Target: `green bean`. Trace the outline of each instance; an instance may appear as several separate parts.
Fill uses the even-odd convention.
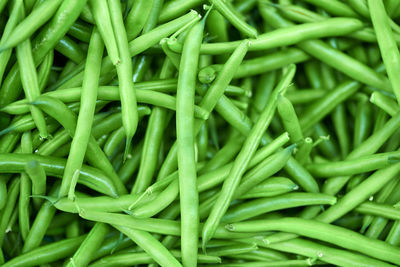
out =
[[[389,81],[362,63],[331,47],[322,41],[316,40],[310,40],[299,43],[298,46],[305,51],[330,66],[356,80],[386,91],[390,91],[391,87]],[[262,15],[265,19],[268,18],[269,23],[273,23],[275,27],[287,27],[293,24],[283,19],[277,14],[275,9],[264,5],[260,10]]]
[[[399,82],[397,75],[396,75],[400,70],[398,67],[398,62],[400,62],[400,53],[398,52],[398,48],[394,38],[386,12],[385,7],[382,2],[371,1],[369,0],[368,3],[372,23],[377,37],[378,43],[381,53],[382,58],[385,65],[388,76],[392,86],[393,91],[397,99],[398,103],[400,103],[400,88],[398,84]]]
[[[243,142],[241,136],[240,137],[236,131],[235,133],[231,135],[231,137],[227,140],[225,144],[206,164],[199,172],[199,174],[203,174],[209,171],[215,170],[216,169],[228,163],[236,156],[240,149]]]
[[[53,203],[56,208],[62,211],[73,213],[79,213],[77,206],[82,210],[100,211],[109,212],[117,212],[127,210],[132,203],[136,203],[142,205],[147,203],[157,197],[158,193],[151,193],[153,194],[139,195],[125,195],[118,198],[113,198],[105,196],[95,197],[80,197],[75,199],[76,203],[68,198],[55,199],[57,198],[48,197],[48,200]]]
[[[49,201],[42,204],[40,209],[37,213],[35,219],[32,224],[28,235],[25,240],[24,244],[22,248],[22,253],[26,253],[39,247],[46,233],[52,219],[56,211],[56,210]],[[58,192],[59,186],[58,182],[52,186],[52,187],[49,193],[50,196],[55,196]]]
[[[333,90],[329,92],[323,97],[307,107],[300,119],[300,125],[304,132],[320,120],[336,107],[337,104],[342,102],[353,94],[361,87],[359,83],[353,81],[349,81],[343,83],[339,85]]]
[[[16,46],[21,43],[28,38],[43,25],[51,18],[53,17],[59,7],[62,2],[61,0],[57,0],[55,1],[44,1],[39,5],[24,19],[14,28],[12,33],[7,37],[4,43],[0,47],[0,51],[6,49],[12,48]]]
[[[106,224],[100,223],[96,223],[78,249],[77,249],[72,258],[71,257],[67,265],[68,267],[81,266],[87,266],[91,260],[91,257],[100,246],[105,237],[108,232],[109,228]]]
[[[7,202],[7,184],[6,186],[7,181],[6,180],[7,176],[2,174],[1,176],[0,174],[0,197],[0,212],[2,211],[5,206]]]
[[[222,256],[235,255],[253,251],[258,249],[258,248],[256,244],[237,244],[239,245],[222,246],[215,248],[208,249],[207,254],[209,255],[218,256]]]
[[[209,0],[209,1],[216,9],[217,10],[238,30],[245,35],[249,37],[256,38],[258,34],[256,29],[254,28],[250,25],[246,23],[244,19],[239,12],[238,13],[232,5],[232,4],[219,0]]]
[[[78,237],[67,239],[50,244],[37,248],[33,250],[20,255],[8,261],[4,266],[13,267],[22,266],[35,266],[47,263],[50,263],[69,256],[77,249],[86,236],[84,235]]]
[[[51,116],[55,117],[64,127],[72,137],[75,133],[76,123],[76,115],[71,112],[63,103],[59,101],[49,97],[41,96],[35,100],[34,104],[38,106]],[[93,166],[101,168],[112,180],[119,192],[126,192],[125,187],[117,176],[111,164],[106,157],[103,152],[99,147],[94,138],[91,136],[88,143],[87,148],[88,152],[86,155]]]
[[[200,106],[209,112],[219,103],[219,99],[224,99],[223,91],[227,86],[231,80],[234,72],[232,70],[237,68],[237,67],[243,59],[244,56],[247,51],[248,41],[246,40],[238,48],[232,55],[227,62],[221,72],[218,76],[216,80],[208,90],[206,94],[201,101]],[[177,149],[176,145],[173,145],[170,150],[162,166],[158,175],[157,180],[158,180],[172,172],[177,167],[176,158]],[[202,122],[198,120],[195,123],[195,132],[197,133],[199,130]]]
[[[398,181],[399,180],[393,179],[385,185],[385,187],[376,195],[375,202],[379,203],[383,203],[387,201],[389,197],[394,191],[397,187]],[[363,224],[361,229],[360,232],[363,233],[364,233],[368,226],[370,225],[374,218],[373,216],[364,216],[363,220]]]
[[[23,86],[24,91],[28,101],[32,101],[37,98],[40,94],[40,92],[37,74],[31,50],[31,45],[28,39],[17,46],[17,54],[18,64],[20,68],[21,72],[21,79]],[[30,110],[33,119],[40,132],[41,138],[47,138],[48,134],[45,120],[43,115],[41,111],[36,107],[32,106]]]
[[[168,59],[172,62],[173,66],[178,70],[179,70],[180,55],[176,53],[173,52],[169,47],[168,43],[178,42],[179,41],[175,38],[165,38],[160,41],[160,45],[162,49],[166,55]]]
[[[115,226],[113,227],[122,232],[132,239],[136,243],[152,257],[158,264],[168,266],[182,266],[161,243],[155,239],[152,235],[147,232],[136,230],[122,226]]]
[[[159,151],[164,130],[164,126],[166,117],[166,110],[159,108],[154,108],[151,115],[150,115],[148,127],[146,131],[139,169],[138,175],[136,181],[132,190],[133,193],[137,193],[142,192],[150,185],[151,181],[156,169],[157,165],[157,158]]]
[[[313,139],[309,137],[305,137],[304,141],[295,155],[295,158],[299,163],[303,165],[308,162],[310,161],[310,154],[313,147]]]
[[[390,136],[391,136],[398,127],[397,125],[400,123],[400,114],[396,114],[393,118],[388,121],[383,127],[372,135],[366,140],[358,147],[350,153],[346,159],[354,159],[361,156],[367,156],[372,154],[376,152],[388,138]],[[343,177],[336,177],[328,180],[324,186],[323,191],[331,194],[335,194],[346,184],[350,177],[345,176]]]
[[[3,245],[4,239],[9,221],[12,213],[15,209],[17,211],[16,207],[14,206],[16,205],[18,196],[20,192],[20,179],[18,178],[14,178],[10,183],[7,190],[8,192],[7,197],[7,201],[4,208],[1,210],[0,215],[0,244]]]
[[[120,127],[120,128],[111,133],[104,145],[103,150],[105,154],[106,155],[110,158],[114,155],[116,151],[123,141],[125,137],[125,129],[122,127]]]
[[[307,165],[307,169],[314,175],[321,177],[327,177],[344,176],[367,172],[383,168],[397,162],[397,156],[398,156],[396,152],[390,152],[386,153],[381,153],[368,156],[360,157],[343,161],[328,162],[326,163],[311,164]]]
[[[217,225],[228,208],[230,202],[240,182],[241,177],[244,173],[245,169],[254,153],[261,140],[262,134],[264,133],[272,119],[276,106],[276,99],[279,94],[285,92],[296,70],[295,65],[291,65],[285,74],[283,78],[279,83],[272,94],[270,100],[261,114],[257,122],[246,139],[244,145],[236,158],[228,177],[224,182],[221,192],[214,207],[213,208],[206,222],[202,232],[202,237],[203,251],[206,243],[211,239],[215,232]]]
[[[58,158],[24,154],[0,154],[0,173],[19,173],[24,171],[25,166],[27,162],[35,160],[40,163],[47,175],[61,178],[66,164],[66,160]],[[84,164],[80,171],[80,178],[79,182],[87,186],[104,194],[112,196],[117,196],[116,190],[110,179],[106,176],[100,171],[92,167],[86,166]]]
[[[12,32],[15,27],[22,17],[23,13],[23,1],[19,0],[20,1],[15,1],[15,3],[12,10],[9,15],[9,17],[2,33],[2,36],[0,42],[0,46],[3,44],[6,39]],[[9,60],[12,52],[11,48],[0,53],[0,85],[2,84],[3,78],[7,65],[7,64]],[[3,0],[2,4],[6,4],[8,2]],[[0,11],[1,9],[1,3],[0,5]]]
[[[261,162],[247,173],[243,178],[235,193],[235,197],[241,196],[243,194],[247,192],[252,188],[264,180],[268,177],[274,174],[283,168],[286,164],[291,156],[293,150],[296,146],[290,146],[283,150],[278,152],[267,158]]]
[[[166,108],[172,110],[176,110],[176,101],[175,97],[162,93],[150,90],[144,89],[139,89],[135,88],[138,102],[143,103],[150,104]],[[82,90],[79,86],[79,88],[73,88],[49,92],[43,95],[54,97],[64,102],[70,102],[79,101],[81,94]],[[98,100],[115,101],[120,100],[119,92],[117,87],[111,86],[100,86],[98,89]],[[1,111],[6,112],[12,114],[23,114],[28,112],[28,107],[26,99],[25,100],[17,101],[1,109]],[[208,118],[209,114],[206,110],[196,105],[195,108],[195,113],[196,117],[204,119]],[[141,111],[139,106],[139,112]]]
[[[68,32],[68,34],[77,39],[84,42],[88,43],[90,40],[91,33],[92,29],[89,25],[79,20],[76,20],[71,26]]]
[[[195,144],[198,149],[197,154],[198,161],[205,161],[207,157],[208,143],[208,124],[203,124],[198,135],[196,139],[196,143]]]
[[[121,7],[119,2],[113,0],[109,0],[108,4],[110,11],[112,24],[114,31],[116,42],[120,57],[120,62],[116,65],[119,82],[119,89],[122,111],[122,118],[126,136],[126,144],[124,161],[131,145],[131,141],[136,131],[138,122],[138,117],[136,97],[132,77],[132,64],[129,52],[127,35],[123,22]]]
[[[132,8],[126,17],[125,22],[126,28],[127,38],[129,41],[135,38],[142,30],[146,23],[151,11],[153,7],[153,0],[148,1],[142,0],[140,1],[134,1]]]
[[[225,215],[222,219],[223,222],[238,222],[269,212],[277,210],[288,208],[305,206],[312,205],[324,205],[322,204],[334,205],[336,202],[336,198],[329,195],[324,194],[312,193],[290,193],[282,195],[273,197],[262,198],[254,200],[248,201],[244,203],[231,208]]]
[[[348,6],[341,2],[336,0],[330,1],[324,0],[320,1],[312,0],[306,0],[304,1],[314,5],[315,5],[324,9],[329,13],[330,13],[337,16],[350,17],[358,17],[358,14],[357,14]]]
[[[18,207],[19,217],[19,225],[21,233],[23,240],[25,240],[30,228],[29,213],[30,196],[32,191],[31,186],[32,188],[31,182],[29,178],[26,173],[21,173],[20,180],[20,190]],[[31,132],[25,132],[21,138],[21,145],[22,149],[21,149],[23,153],[32,153],[32,147]]]
[[[272,177],[259,184],[254,187],[246,193],[238,198],[243,199],[254,198],[269,197],[276,196],[296,190],[298,190],[299,186],[292,182],[290,179],[282,177]]]
[[[129,180],[134,172],[138,169],[140,162],[141,153],[143,146],[143,141],[141,141],[132,151],[131,156],[128,155],[127,159],[121,168],[118,172],[118,174],[121,180],[125,185],[128,180]]]
[[[400,243],[400,229],[399,225],[400,221],[398,220],[396,221],[395,221],[391,229],[390,230],[389,234],[387,236],[385,241],[390,244],[396,246]]]
[[[194,147],[195,143],[194,116],[194,98],[195,92],[197,67],[199,60],[199,54],[200,46],[203,38],[204,24],[204,20],[194,25],[190,30],[187,38],[185,38],[183,51],[179,69],[180,73],[186,72],[184,75],[180,74],[178,78],[177,95],[177,113],[176,117],[177,137],[177,154],[179,181],[182,228],[182,259],[185,266],[197,266],[197,246],[198,238],[192,235],[193,232],[198,232],[199,223],[198,210],[198,194],[196,182],[197,177],[196,172],[196,164]]]
[[[159,15],[159,21],[162,23],[168,21],[177,17],[183,14],[189,10],[196,7],[200,5],[205,1],[201,0],[173,0],[175,1],[170,1],[164,4],[161,11]]]
[[[290,218],[288,217],[277,220],[265,220],[244,222],[234,223],[227,226],[228,230],[243,232],[264,231],[277,230],[294,233],[331,243],[341,247],[357,251],[371,256],[378,259],[398,264],[400,261],[398,251],[399,249],[382,241],[370,239],[362,235],[350,230],[336,226],[320,222],[298,218]],[[322,231],[325,235],[319,235]],[[351,235],[351,239],[347,238]]]
[[[107,5],[107,1],[103,0],[101,1],[97,1],[89,0],[90,10],[91,10],[96,23],[96,25],[100,34],[112,63],[112,64],[117,65],[120,63],[120,51],[117,45],[117,41],[115,37],[116,36],[114,32],[115,30],[112,24],[109,6]]]
[[[279,94],[277,104],[277,109],[280,116],[284,125],[285,130],[287,131],[291,139],[291,143],[296,143],[302,140],[303,139],[303,135],[302,130],[300,126],[299,121],[293,106],[291,102],[285,97]]]
[[[347,18],[334,18],[321,21],[302,24],[275,30],[258,36],[257,39],[250,39],[251,44],[248,51],[261,51],[283,46],[287,46],[299,43],[305,40],[334,36],[339,36],[348,34],[361,28],[362,24],[360,20]],[[234,41],[230,42],[206,43],[201,46],[200,51],[201,54],[206,54],[215,55],[232,52],[239,44],[239,41]],[[179,43],[169,43],[171,49],[176,52],[181,52],[182,48]],[[341,28],[337,27],[341,24]]]
[[[373,92],[370,97],[370,102],[371,102],[376,105],[387,113],[391,116],[393,116],[400,110],[396,102],[391,98],[386,96],[379,92]]]
[[[35,64],[40,64],[43,59],[51,49],[53,49],[60,39],[63,37],[80,13],[86,2],[87,1],[73,0],[69,0],[67,1],[63,1],[50,22],[44,26],[43,30],[39,33],[33,41],[32,44],[33,51],[32,52]],[[3,106],[17,99],[21,91],[20,84],[20,78],[18,66],[16,63],[10,70],[0,90],[0,106]]]
[[[135,253],[128,253],[122,252],[117,254],[104,257],[90,265],[92,267],[105,267],[109,266],[109,267],[113,266],[117,261],[120,266],[129,266],[133,265],[140,264],[154,263],[154,260],[146,253],[137,252]],[[217,263],[222,262],[220,258],[215,256],[205,255],[200,254],[197,259],[199,263]],[[179,259],[181,256],[180,252],[172,249],[171,254]]]
[[[84,60],[85,56],[84,52],[83,51],[77,43],[65,35],[64,38],[63,36],[57,45],[56,44],[55,50],[59,52],[68,58],[71,59],[74,63],[78,64]]]
[[[366,267],[372,264],[376,266],[383,266],[388,267],[393,265],[359,254],[356,254],[352,252],[335,248],[334,248],[307,240],[298,238],[295,239],[274,244],[270,244],[269,247],[281,251],[299,254],[307,257],[314,258],[316,257],[320,260],[334,265],[353,266],[361,266]]]
[[[313,260],[309,258],[310,259],[302,260],[296,260],[276,261],[256,261],[237,263],[227,263],[215,265],[208,265],[211,267],[221,266],[222,267],[242,267],[240,266],[247,267],[271,267],[269,266],[278,267],[288,267],[305,266],[309,266],[313,264]],[[240,253],[239,258],[242,258],[242,253],[241,255]]]
[[[337,204],[329,208],[318,216],[318,220],[325,222],[331,222],[336,219],[342,216],[360,204],[366,199],[378,191],[388,182],[396,176],[400,170],[400,164],[397,163],[375,172],[352,190],[339,200]]]
[[[394,220],[399,220],[400,218],[400,211],[397,209],[389,205],[382,204],[378,204],[373,202],[367,201],[357,207],[354,211],[364,214],[374,215]]]
[[[103,44],[100,37],[100,34],[95,30],[92,34],[89,47],[88,56],[85,69],[85,74],[82,91],[81,100],[81,106],[71,147],[64,173],[60,190],[60,197],[66,195],[71,186],[72,178],[78,172],[82,165],[89,141],[90,135],[90,130],[86,129],[87,125],[91,126],[92,124],[95,105],[95,101],[97,97],[97,86],[100,69],[101,60],[103,52]]]
[[[66,237],[68,238],[72,238],[81,236],[81,231],[78,219],[71,222],[71,223],[67,225],[66,232]]]
[[[112,224],[114,226],[123,227],[127,229],[131,229],[137,231],[143,231],[155,233],[159,233],[165,235],[181,236],[181,226],[179,222],[172,220],[167,219],[149,218],[136,218],[133,216],[122,214],[109,213],[85,210],[79,215],[86,219],[106,223]],[[249,237],[249,234],[236,233],[232,233],[221,226],[218,226],[216,233],[216,238],[227,239],[234,239],[238,238]]]
[[[45,195],[46,191],[46,174],[42,166],[37,161],[33,160],[28,162],[25,167],[25,170],[31,180],[32,184],[32,194],[37,195]],[[39,199],[33,199],[33,200],[35,207],[40,207],[40,206],[43,201]]]
[[[46,56],[43,61],[39,67],[38,71],[38,75],[39,91],[42,92],[46,86],[47,82],[48,82],[51,71],[52,63],[53,65],[54,55],[54,50],[51,50]]]

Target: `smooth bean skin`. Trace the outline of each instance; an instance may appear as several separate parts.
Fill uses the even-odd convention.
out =
[[[133,39],[138,35],[145,25],[146,22],[149,17],[151,11],[153,7],[153,0],[148,1],[144,0],[140,0],[142,1],[134,1],[132,8],[129,12],[125,19],[126,31],[127,37],[129,41]]]
[[[70,38],[66,36],[64,36],[59,42],[55,48],[55,50],[56,50],[65,56],[70,59],[75,63],[78,64],[84,60],[85,56],[84,52],[78,44]]]
[[[69,154],[63,176],[59,193],[61,197],[65,196],[72,185],[73,177],[77,171],[78,173],[83,163],[91,134],[90,128],[92,124],[95,111],[95,106],[97,96],[98,78],[99,80],[101,57],[102,59],[104,44],[97,29],[94,29],[89,45],[88,54],[85,66],[85,71],[81,97],[81,105],[76,123],[75,130],[72,140]]]
[[[244,195],[239,197],[239,198],[244,199],[254,198],[269,197],[291,192],[291,191],[298,190],[299,186],[292,182],[289,178],[281,177],[271,177],[266,180],[266,181],[259,184],[254,187]]]
[[[259,35],[256,39],[250,39],[249,51],[261,51],[283,46],[293,45],[305,40],[336,36],[346,35],[352,32],[362,28],[362,23],[360,20],[347,18],[332,18],[319,22],[315,22],[302,24],[280,29],[276,29],[270,32]],[[230,53],[239,45],[239,41],[207,43],[201,45],[200,52],[202,54],[217,55],[225,53]],[[181,52],[183,47],[178,43],[171,43],[170,48],[175,52]]]
[[[282,195],[273,197],[256,199],[257,200],[248,201],[244,203],[231,208],[225,215],[222,219],[223,222],[238,222],[269,212],[273,211],[287,208],[292,207],[296,207],[310,205],[325,205],[323,204],[333,205],[337,202],[336,198],[329,195],[324,194],[308,193],[290,193]]]
[[[198,238],[193,236],[193,232],[198,232],[199,226],[198,206],[199,202],[198,196],[195,151],[194,106],[197,68],[199,60],[199,53],[200,47],[203,37],[205,22],[203,21],[194,25],[190,30],[184,42],[184,47],[180,63],[177,90],[177,106],[176,117],[177,139],[177,154],[181,212],[182,230],[182,261],[185,266],[197,266]]]
[[[58,260],[63,259],[71,255],[79,246],[86,236],[87,235],[83,235],[78,237],[67,239],[42,246],[33,250],[20,255],[8,261],[3,266],[9,267],[26,266],[35,266],[39,265],[53,262]]]
[[[381,261],[377,260],[373,258],[358,254],[345,250],[337,249],[335,248],[299,238],[290,240],[268,245],[268,246],[279,251],[293,253],[298,254],[312,258],[316,257],[320,260],[334,265],[367,267],[372,265],[376,266],[389,267],[393,267],[394,265]]]
[[[342,161],[338,161],[326,163],[320,163],[307,165],[307,169],[314,175],[318,177],[330,177],[350,175],[367,172],[374,170],[383,168],[388,166],[393,163],[395,163],[398,156],[396,152],[389,152],[387,153],[381,153],[350,160]]]
[[[35,161],[39,162],[49,176],[52,176],[61,178],[65,167],[66,161],[65,159],[26,154],[0,154],[0,172],[5,173],[19,173],[23,171],[27,162],[31,161]],[[95,190],[107,195],[115,197],[117,196],[116,190],[111,180],[100,171],[92,167],[86,166],[84,164],[80,171],[80,178],[79,182]]]
[[[267,220],[243,222],[229,224],[226,229],[239,232],[254,231],[262,231],[277,230],[294,233],[321,240],[348,249],[354,250],[381,260],[388,261],[399,265],[400,259],[399,248],[390,245],[380,240],[373,240],[353,231],[340,227],[312,220],[290,217],[274,220]],[[324,235],[319,234],[323,231]]]
[[[400,220],[400,214],[399,210],[392,206],[384,204],[379,204],[372,202],[367,201],[362,204],[354,210],[363,214],[369,214],[378,216],[394,220]]]
[[[162,266],[169,266],[173,267],[174,266],[179,267],[177,266],[182,266],[172,254],[157,240],[149,233],[144,231],[137,230],[125,227],[126,226],[119,226],[113,225],[113,227],[120,231],[132,239],[136,243],[153,258],[156,262]]]
[[[223,0],[209,0],[210,3],[237,29],[246,36],[254,38],[258,35],[257,29],[246,23],[246,22],[242,17],[239,12],[237,12],[231,3],[222,1]]]
[[[152,193],[144,196],[135,194],[134,195],[130,194],[125,195],[115,198],[105,196],[95,197],[77,197],[75,202],[66,198],[57,199],[55,198],[49,197],[48,200],[53,203],[56,208],[62,211],[70,213],[79,213],[76,202],[81,210],[99,211],[108,212],[121,212],[129,209],[133,202],[138,204],[136,205],[142,205],[147,203],[151,201],[157,197],[158,193]]]

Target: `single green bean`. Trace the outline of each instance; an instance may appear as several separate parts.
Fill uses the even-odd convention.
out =
[[[272,177],[257,185],[250,190],[242,196],[238,197],[241,199],[258,198],[271,197],[279,195],[293,191],[299,189],[299,186],[294,183],[289,179],[284,177]]]
[[[369,156],[365,156],[347,160],[343,161],[339,161],[322,163],[315,163],[307,165],[306,168],[314,175],[318,177],[327,177],[344,176],[357,174],[379,169],[386,167],[396,162],[399,155],[397,152],[389,152],[385,153],[374,154]]]
[[[245,203],[232,207],[225,215],[222,219],[222,222],[239,222],[266,213],[273,211],[285,209],[295,207],[299,207],[313,205],[334,205],[337,201],[335,197],[325,194],[313,193],[289,193],[283,195],[272,197],[262,198],[245,202]]]

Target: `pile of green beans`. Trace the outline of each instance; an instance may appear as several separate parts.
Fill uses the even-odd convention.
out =
[[[400,42],[400,1],[393,0],[0,0],[0,267],[53,266],[82,267],[130,266],[242,267],[337,266],[400,266]]]

